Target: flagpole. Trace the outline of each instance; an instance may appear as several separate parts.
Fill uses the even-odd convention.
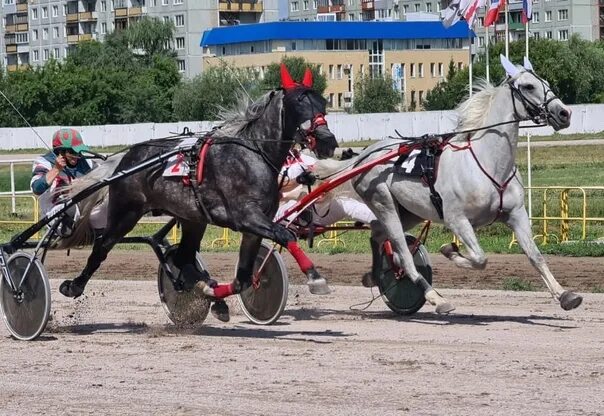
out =
[[[471,98],[473,91],[473,69],[472,48],[472,44],[471,27],[468,25],[469,32],[468,33],[469,59],[469,95]]]
[[[486,34],[485,38],[486,60],[486,82],[490,84],[490,58],[489,47],[490,41],[489,26],[485,26],[485,34]],[[488,9],[485,5],[485,16]]]
[[[525,24],[525,55],[528,59],[529,57],[529,21],[528,19],[527,22]]]
[[[505,2],[505,55],[509,60],[509,37],[508,12],[508,1],[504,0]]]

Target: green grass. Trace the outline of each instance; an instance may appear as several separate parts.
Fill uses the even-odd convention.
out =
[[[532,152],[533,176],[533,186],[604,186],[604,146],[566,146],[558,147],[535,148]],[[548,220],[546,229],[550,245],[541,245],[544,237],[537,237],[536,241],[544,253],[573,256],[604,256],[604,244],[582,243],[557,244],[562,226],[559,220]],[[6,241],[14,234],[25,228],[26,224],[14,224],[16,220],[33,222],[32,198],[18,198],[16,216],[12,215],[10,200],[6,198],[0,198],[0,221],[8,221],[12,224],[0,223],[0,242]],[[521,253],[519,248],[516,244],[509,247],[512,237],[511,231],[501,223],[477,230],[477,235],[484,250],[493,253]],[[368,240],[369,232],[347,232],[338,236],[345,245],[328,243],[318,243],[324,238],[320,236],[315,239],[315,247],[309,251],[334,254],[339,252],[356,253],[365,253],[369,251]],[[587,191],[587,216],[594,218],[604,218],[604,191]],[[219,247],[210,243],[221,236],[222,230],[211,226],[204,241],[204,250],[217,251],[235,251],[238,247],[239,236],[231,232],[232,240],[228,247]],[[451,242],[452,234],[442,226],[434,225],[431,230],[427,245],[430,252],[436,252],[442,244]],[[32,166],[28,164],[15,167],[17,190],[28,190]],[[550,190],[547,194],[547,202],[548,216],[560,216],[560,190]],[[573,190],[570,194],[569,207],[571,217],[582,217],[582,202],[579,190]],[[587,223],[587,240],[594,240],[604,237],[604,221]],[[533,217],[543,216],[543,190],[533,190]],[[9,191],[10,180],[8,167],[0,167],[0,191]],[[526,185],[526,150],[520,147],[517,159],[520,172]],[[570,221],[570,240],[578,240],[582,238],[580,221]],[[146,236],[159,227],[155,225],[139,225],[135,232]],[[543,234],[543,220],[533,220],[533,233],[538,236]],[[415,230],[407,230],[414,235],[419,232]]]
[[[535,288],[532,282],[516,277],[510,277],[504,279],[502,283],[502,290],[521,291],[535,291]]]

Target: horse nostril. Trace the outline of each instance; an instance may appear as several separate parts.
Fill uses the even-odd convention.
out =
[[[562,109],[559,113],[559,117],[564,120],[568,120],[570,117],[570,112],[564,109]]]

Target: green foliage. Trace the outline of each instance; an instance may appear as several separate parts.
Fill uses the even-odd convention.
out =
[[[216,120],[221,108],[230,108],[235,104],[242,94],[250,94],[253,98],[258,94],[257,75],[249,70],[233,67],[223,62],[218,66],[211,67],[193,79],[183,81],[175,92],[172,104],[174,113],[180,121],[199,120]]]
[[[526,280],[521,278],[515,277],[508,277],[503,280],[502,287],[503,290],[520,291],[534,291],[536,290],[532,282]]]
[[[33,125],[84,125],[147,122],[172,122],[172,98],[175,87],[180,81],[176,60],[171,52],[157,45],[158,39],[165,40],[172,29],[170,25],[145,22],[141,24],[150,38],[150,42],[136,45],[147,53],[140,57],[129,48],[129,42],[133,43],[141,36],[139,31],[131,35],[130,30],[137,31],[138,25],[134,25],[126,31],[112,33],[103,43],[93,41],[79,43],[62,64],[52,60],[43,66],[32,69],[10,73],[0,77],[0,87],[28,121]],[[0,100],[0,127],[21,127],[25,124],[5,100]],[[158,30],[157,34],[153,36],[153,30]]]
[[[133,48],[142,50],[146,56],[151,57],[162,54],[174,55],[174,51],[170,48],[165,47],[173,40],[175,27],[172,21],[165,22],[155,18],[144,17],[123,32],[124,37],[130,46]]]
[[[353,106],[354,112],[359,113],[371,113],[396,112],[401,102],[401,97],[393,85],[392,79],[388,76],[382,77],[372,77],[368,75],[360,75],[359,79],[355,85],[355,96]]]
[[[325,75],[320,74],[319,66],[307,61],[303,57],[291,56],[284,56],[280,63],[273,63],[268,66],[265,72],[262,82],[262,88],[265,90],[270,90],[280,88],[281,84],[280,67],[281,63],[285,64],[294,81],[301,82],[307,68],[310,68],[313,75],[313,89],[322,95],[327,87],[327,80]]]
[[[604,74],[601,70],[604,65],[604,43],[586,41],[575,35],[567,42],[561,42],[548,39],[530,39],[529,44],[530,60],[537,73],[550,83],[551,87],[566,104],[593,103],[604,102]],[[455,72],[452,77],[448,76],[446,81],[440,83],[432,90],[428,92],[423,106],[429,110],[436,110],[453,109],[460,103],[467,91],[468,79],[468,69]],[[499,55],[504,53],[504,42],[494,44],[490,48],[490,78],[492,83],[496,85],[504,79],[504,71],[499,62]],[[510,43],[510,60],[516,64],[522,64],[525,53],[525,40]],[[486,75],[486,58],[483,54],[474,64],[473,71],[474,79],[484,79]]]

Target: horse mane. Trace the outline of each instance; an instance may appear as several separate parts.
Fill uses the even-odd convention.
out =
[[[456,109],[459,117],[457,130],[469,130],[483,127],[486,123],[490,108],[497,92],[497,88],[483,79],[478,81],[474,88],[474,94],[463,101]]]
[[[247,94],[239,93],[237,101],[232,108],[222,108],[218,117],[222,120],[222,124],[214,131],[214,136],[240,136],[254,124],[258,120],[262,117],[275,95],[281,94],[280,91],[275,90],[267,93],[262,96],[257,100],[252,102],[251,98]],[[282,107],[282,101],[280,100],[280,104]]]
[[[91,244],[94,238],[94,232],[89,225],[89,218],[94,207],[101,203],[108,197],[109,187],[105,186],[93,194],[78,203],[78,208],[80,212],[80,217],[76,223],[72,235],[59,241],[57,248],[64,249],[75,247],[79,247]],[[119,154],[110,156],[107,160],[102,162],[87,174],[82,177],[75,180],[68,186],[61,188],[61,193],[66,191],[69,198],[72,198],[84,190],[110,176],[114,173],[119,163],[125,154],[124,152]]]

